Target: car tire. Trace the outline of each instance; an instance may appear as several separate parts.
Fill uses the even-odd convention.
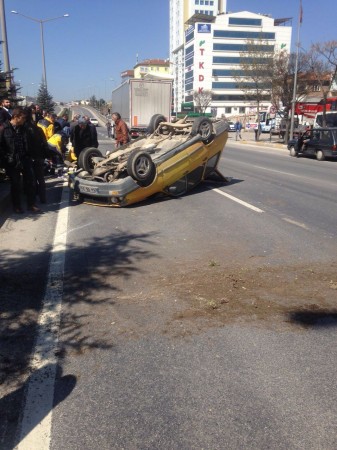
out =
[[[316,159],[319,161],[323,161],[325,160],[325,156],[323,151],[321,150],[317,150],[316,153]]]
[[[87,147],[81,151],[79,156],[78,159],[78,167],[83,169],[89,173],[91,174],[93,172],[94,168],[94,164],[92,160],[93,157],[103,157],[101,151],[96,148],[92,147]]]
[[[290,152],[290,156],[294,157],[298,157],[298,154],[294,146],[291,146],[289,150]]]
[[[142,150],[135,149],[129,156],[127,162],[127,171],[130,176],[136,181],[137,181],[140,186],[145,187],[150,185],[154,181],[156,174],[156,167],[150,155]]]
[[[157,129],[161,122],[166,122],[166,118],[161,114],[156,114],[151,117],[150,122],[148,126],[148,133],[151,134]]]
[[[198,134],[200,135],[203,143],[207,144],[211,142],[214,138],[213,130],[213,126],[211,121],[209,118],[205,117],[199,117],[194,120],[192,127],[191,134],[192,136],[196,136]]]

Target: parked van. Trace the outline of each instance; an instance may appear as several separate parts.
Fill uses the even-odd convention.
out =
[[[337,127],[337,111],[327,111],[326,114],[326,127],[330,128],[335,127]],[[318,112],[315,117],[314,123],[313,127],[316,128],[323,127],[323,112]]]

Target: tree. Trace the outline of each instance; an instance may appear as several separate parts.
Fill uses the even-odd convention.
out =
[[[294,94],[294,85],[296,66],[296,57],[297,59],[297,78],[295,101],[299,100],[301,97],[306,96],[311,90],[311,86],[307,83],[308,73],[308,55],[303,52],[299,52],[298,57],[296,53],[290,54],[284,51],[280,51],[274,55],[273,62],[273,66],[271,69],[272,87],[271,94],[271,101],[277,111],[281,103],[284,109],[285,129],[285,141],[287,142],[289,137],[290,121],[290,117],[289,112],[291,111]]]
[[[213,93],[211,90],[202,90],[200,91],[193,91],[193,99],[195,104],[196,110],[202,114],[205,114],[207,107],[211,104]]]
[[[319,87],[323,97],[323,112],[322,116],[323,122],[323,126],[326,126],[326,108],[327,98],[332,89],[333,84],[336,83],[337,73],[337,41],[328,41],[326,42],[313,44],[309,52],[309,59],[310,69],[315,77],[315,82]]]
[[[55,103],[53,101],[53,97],[50,95],[46,86],[43,82],[39,88],[37,95],[37,104],[40,106],[41,110],[48,112],[54,112]]]
[[[273,65],[274,48],[275,47],[262,39],[251,39],[246,41],[245,51],[240,54],[240,75],[235,75],[234,78],[236,80],[238,88],[244,92],[246,98],[256,103],[257,107],[257,114],[258,130],[260,130],[260,105],[262,101],[269,100],[270,102],[272,87],[272,75],[271,73]],[[256,138],[258,141],[259,132],[257,132]]]
[[[15,100],[17,92],[17,87],[13,81],[13,69],[9,72],[3,72],[2,69],[2,64],[0,60],[0,100],[7,98],[11,99],[12,102],[15,102]]]
[[[290,110],[293,97],[295,72],[296,68],[296,54],[292,53],[290,54],[284,51],[280,51],[274,55],[272,74],[272,81],[271,102],[278,110],[280,103],[284,107]],[[300,52],[298,56],[297,73],[296,100],[310,93],[310,87],[307,82],[305,73],[306,74],[308,70],[308,57],[306,53]]]

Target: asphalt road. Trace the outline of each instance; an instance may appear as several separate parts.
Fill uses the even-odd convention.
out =
[[[100,208],[73,203],[65,186],[50,180],[53,202],[40,217],[9,218],[1,229],[1,264],[7,281],[15,277],[19,286],[7,292],[8,298],[16,297],[15,309],[10,301],[4,314],[9,323],[7,330],[24,336],[25,315],[30,310],[31,332],[41,298],[51,302],[44,309],[43,334],[38,343],[43,358],[34,358],[34,370],[23,375],[25,389],[7,390],[2,406],[13,400],[19,410],[22,397],[26,399],[23,417],[16,439],[21,448],[50,448],[54,450],[98,449],[337,449],[336,330],[336,209],[335,205],[336,163],[290,158],[285,150],[263,149],[229,141],[220,164],[223,175],[234,177],[228,185],[205,185],[178,199],[157,199],[125,209]],[[0,430],[2,446],[15,442],[14,424],[20,415],[14,413]],[[28,279],[39,279],[39,283],[23,292]],[[32,338],[23,349],[26,353],[22,363],[27,364]],[[10,330],[11,317],[20,325]],[[17,306],[17,297],[25,300],[24,306]],[[48,279],[46,291],[40,279]],[[60,327],[57,319],[61,305]]]

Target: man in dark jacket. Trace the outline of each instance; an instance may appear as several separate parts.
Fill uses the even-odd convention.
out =
[[[35,176],[36,186],[36,192],[39,197],[41,203],[47,203],[46,194],[46,187],[44,171],[44,164],[45,160],[48,156],[48,145],[43,131],[41,127],[37,126],[33,118],[32,112],[32,108],[24,108],[27,114],[27,118],[26,122],[24,126],[26,131],[28,148],[28,152],[32,160],[33,168]]]
[[[0,114],[0,124],[2,124],[11,119],[11,114],[9,110],[10,110],[11,104],[9,99],[4,99],[1,101]]]
[[[87,147],[93,147],[98,148],[98,144],[96,127],[92,126],[89,126],[88,120],[82,117],[78,119],[77,125],[72,129],[70,138],[76,157],[78,158],[82,150]]]
[[[54,129],[55,133],[61,130],[65,127],[70,127],[70,123],[68,119],[68,115],[67,114],[63,114],[62,116],[56,118],[54,125]]]
[[[35,206],[35,192],[36,186],[34,173],[33,169],[32,160],[28,152],[27,136],[23,127],[27,116],[25,111],[20,107],[15,107],[12,112],[12,118],[4,123],[0,128],[0,155],[1,165],[3,165],[10,180],[11,186],[11,196],[14,212],[18,213],[22,213],[21,202],[21,174],[23,175],[24,187],[24,191],[26,195],[28,210],[35,213],[40,212],[40,209]]]

